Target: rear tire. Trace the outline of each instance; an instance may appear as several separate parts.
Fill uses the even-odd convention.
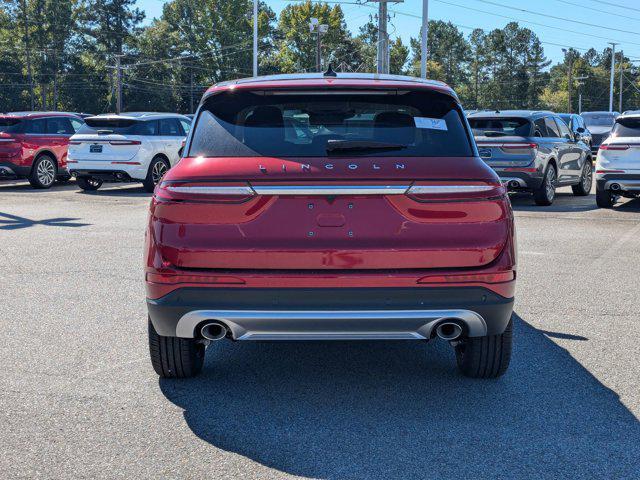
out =
[[[589,158],[587,158],[584,163],[582,173],[578,184],[572,186],[572,190],[574,195],[579,196],[588,196],[591,192],[593,181],[593,169],[592,160]]]
[[[549,206],[553,203],[555,196],[557,173],[553,164],[549,164],[545,172],[542,184],[538,188],[533,191],[534,200],[537,205],[542,206]]]
[[[32,187],[39,189],[49,189],[55,182],[57,174],[57,161],[49,155],[44,154],[37,158],[33,165],[29,177],[29,181]]]
[[[495,378],[499,377],[505,373],[510,363],[512,348],[512,338],[513,322],[511,318],[503,334],[480,337],[470,337],[455,346],[456,359],[458,367],[464,375],[473,378]]]
[[[149,193],[153,193],[156,185],[157,185],[167,171],[171,168],[169,162],[165,159],[161,157],[155,157],[150,164],[147,176],[143,182],[144,190]]]
[[[603,208],[611,209],[614,205],[616,200],[614,195],[610,191],[602,189],[596,187],[596,202],[598,207]]]
[[[195,376],[201,371],[204,363],[205,351],[205,345],[193,339],[160,336],[156,331],[151,321],[148,319],[148,331],[149,347],[152,366],[157,374],[163,378],[187,378]]]
[[[99,189],[102,185],[104,181],[91,177],[78,177],[76,180],[78,185],[82,190],[87,191],[94,191]]]

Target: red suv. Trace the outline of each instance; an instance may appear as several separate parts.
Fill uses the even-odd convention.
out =
[[[405,77],[343,74],[323,74],[263,77],[217,84],[204,95],[186,146],[185,155],[156,188],[151,204],[146,240],[145,264],[151,360],[155,370],[162,377],[190,377],[202,369],[206,345],[215,340],[429,340],[439,336],[454,347],[459,368],[467,376],[488,378],[503,375],[510,361],[516,256],[513,215],[506,192],[497,175],[481,160],[455,92],[445,84]]]
[[[83,123],[82,117],[78,115],[58,112],[14,112],[16,113],[0,114],[0,178],[27,178],[34,188],[50,188],[56,180],[66,180],[70,179],[67,168],[67,152],[69,139],[79,128]]]

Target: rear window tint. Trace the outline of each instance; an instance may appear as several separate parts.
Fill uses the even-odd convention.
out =
[[[615,137],[640,137],[640,118],[628,118],[626,119],[618,119],[612,131],[612,135]]]
[[[21,120],[17,119],[7,118],[0,118],[0,132],[9,133],[19,133],[22,129],[23,124]]]
[[[189,156],[221,157],[260,156],[299,157],[324,157],[329,155],[408,156],[473,156],[471,142],[459,106],[451,97],[435,92],[411,92],[383,94],[367,92],[314,95],[308,93],[268,92],[235,92],[216,95],[206,100],[195,125]]]
[[[141,121],[133,119],[119,118],[89,118],[85,119],[85,124],[80,127],[78,133],[83,134],[94,134],[99,133],[110,134],[133,135],[155,135],[157,131],[157,121]]]
[[[528,119],[522,118],[506,118],[498,117],[488,118],[470,118],[469,122],[475,136],[531,136],[531,124]]]

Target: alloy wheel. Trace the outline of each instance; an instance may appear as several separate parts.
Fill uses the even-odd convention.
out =
[[[45,157],[38,163],[37,170],[37,177],[41,184],[45,186],[49,186],[53,183],[55,179],[56,169],[51,159]]]
[[[154,165],[152,169],[152,179],[154,184],[157,184],[168,170],[167,166],[163,161],[159,161],[154,164]]]
[[[593,172],[592,167],[590,161],[585,163],[582,181],[582,185],[585,192],[590,192],[592,187],[593,176]]]
[[[547,198],[550,202],[555,198],[556,183],[556,176],[555,169],[550,166],[547,172],[546,192]]]

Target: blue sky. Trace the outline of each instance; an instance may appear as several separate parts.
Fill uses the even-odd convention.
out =
[[[618,49],[622,48],[627,56],[640,60],[640,0],[539,0],[535,2],[518,0],[429,0],[430,18],[451,21],[467,35],[473,27],[489,30],[503,26],[510,21],[515,20],[533,30],[544,43],[545,53],[550,60],[558,61],[563,57],[562,48],[568,46],[585,50],[591,47],[601,50],[611,41],[620,43]],[[401,36],[407,43],[410,36],[418,37],[422,10],[422,0],[406,0],[396,5],[390,4],[392,18],[389,29],[392,36]],[[375,9],[366,6],[353,4],[356,0],[340,0],[351,32],[357,32],[359,26],[366,22]],[[139,6],[147,12],[147,21],[160,16],[165,0],[138,0]],[[278,13],[291,0],[267,0],[268,4]]]

